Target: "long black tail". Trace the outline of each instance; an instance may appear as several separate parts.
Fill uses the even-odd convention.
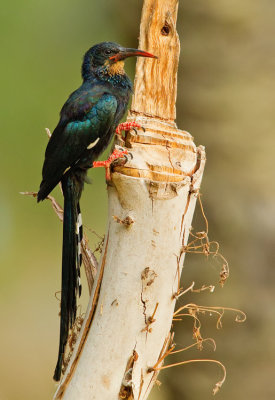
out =
[[[78,177],[72,174],[66,174],[62,179],[62,186],[64,198],[63,234],[62,267],[61,309],[60,328],[60,337],[58,358],[53,379],[59,382],[61,374],[67,340],[68,340],[69,330],[73,326],[76,317],[77,303],[76,299],[77,293],[81,296],[80,270],[81,262],[81,251],[82,229],[82,223],[80,211],[79,200],[82,191],[83,183],[79,184]]]

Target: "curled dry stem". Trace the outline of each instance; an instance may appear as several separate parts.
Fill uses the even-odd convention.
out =
[[[229,307],[202,306],[193,303],[189,303],[181,307],[177,310],[174,313],[174,317],[177,318],[181,316],[180,312],[186,309],[190,312],[187,315],[191,314],[193,316],[197,316],[198,313],[208,313],[213,314],[213,313],[218,315],[217,325],[217,329],[220,329],[222,326],[222,318],[224,314],[225,311],[231,311],[237,313],[235,320],[237,322],[244,322],[246,319],[246,314],[242,311],[241,310]]]
[[[170,355],[179,353],[190,349],[191,348],[195,347],[197,344],[198,343],[194,343],[181,349],[177,350],[171,352]],[[212,338],[204,338],[206,339],[202,339],[202,342],[210,341],[211,342],[213,346],[213,349],[215,352],[216,348],[216,343],[214,339]]]
[[[174,350],[175,346],[173,343],[170,348],[167,350],[165,352],[158,360],[156,364],[152,367],[148,369],[148,371],[149,373],[155,371],[160,370],[156,367],[161,364],[168,355]]]
[[[209,227],[208,221],[206,216],[204,210],[201,199],[200,193],[198,193],[198,199],[202,215],[205,222],[205,231],[197,232],[195,234],[190,231],[190,236],[194,239],[190,241],[187,246],[184,247],[184,251],[189,253],[198,254],[204,254],[207,258],[210,254],[219,261],[222,262],[222,267],[220,273],[220,277],[219,284],[223,287],[226,281],[229,276],[229,266],[227,261],[223,255],[219,253],[219,243],[216,241],[209,241],[208,235]]]
[[[194,289],[195,284],[194,280],[191,285],[189,287],[184,290],[181,287],[179,291],[172,297],[177,299],[182,296],[189,292],[195,293],[199,293],[203,291],[209,290],[211,294],[212,293],[213,293],[215,289],[215,287],[214,285],[210,285],[206,286],[207,285],[202,285],[202,287],[197,289]]]
[[[224,382],[226,378],[226,369],[225,367],[220,361],[212,359],[194,359],[190,360],[182,361],[180,362],[171,364],[157,368],[153,368],[153,370],[159,371],[165,369],[177,366],[193,363],[199,362],[203,362],[214,363],[218,365],[222,368],[223,372],[223,378],[215,384],[215,385],[213,389],[213,395],[215,395],[220,389]]]

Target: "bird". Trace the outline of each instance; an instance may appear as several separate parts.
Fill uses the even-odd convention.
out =
[[[82,260],[81,253],[81,244],[83,233],[81,213],[79,204],[84,185],[87,180],[87,172],[90,168],[102,166],[106,168],[106,178],[110,180],[109,169],[112,161],[125,155],[128,151],[114,151],[107,161],[95,161],[108,145],[115,133],[121,134],[121,131],[141,126],[136,121],[118,124],[125,113],[133,90],[131,81],[124,70],[124,60],[130,57],[137,56],[153,58],[157,57],[143,50],[132,48],[126,48],[114,42],[102,42],[91,47],[84,55],[81,72],[83,81],[82,85],[70,95],[61,110],[59,121],[51,136],[45,151],[45,157],[42,172],[42,179],[37,196],[37,202],[43,201],[60,182],[64,198],[63,233],[60,325],[60,331],[58,357],[53,377],[54,381],[60,381],[66,345],[70,330],[75,322],[77,306],[77,296],[81,296],[80,268]]]

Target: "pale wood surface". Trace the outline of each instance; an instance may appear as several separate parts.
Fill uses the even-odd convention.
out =
[[[159,57],[158,60],[153,60],[142,58],[137,59],[135,86],[135,90],[132,102],[131,112],[137,115],[142,114],[148,115],[173,122],[176,117],[176,112],[175,108],[177,89],[177,74],[180,46],[178,35],[176,31],[176,25],[178,6],[178,0],[145,0],[143,7],[140,28],[140,35],[139,48],[144,49]]]

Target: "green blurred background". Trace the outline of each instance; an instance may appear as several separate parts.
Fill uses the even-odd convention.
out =
[[[222,252],[230,262],[231,275],[223,290],[217,286],[215,292],[187,295],[181,299],[180,304],[192,301],[198,304],[217,305],[240,308],[248,314],[246,324],[235,323],[232,313],[225,314],[223,329],[216,331],[214,317],[203,317],[202,335],[216,338],[217,349],[214,354],[207,344],[202,352],[190,350],[179,357],[171,356],[170,362],[194,358],[215,358],[226,364],[228,377],[218,396],[222,399],[262,400],[275,398],[274,291],[274,211],[274,188],[272,174],[274,140],[275,60],[275,0],[198,0],[179,3],[178,28],[182,48],[179,72],[177,115],[178,126],[191,132],[197,145],[206,145],[207,163],[202,185],[203,203],[209,220],[210,238],[220,242]],[[13,0],[1,6],[1,74],[2,78],[1,103],[1,192],[0,203],[1,293],[1,318],[0,341],[1,345],[0,400],[50,399],[55,388],[52,378],[58,347],[58,302],[53,295],[60,288],[61,246],[62,227],[47,202],[37,205],[34,199],[19,195],[20,191],[37,190],[40,181],[42,164],[47,138],[43,128],[55,129],[60,109],[67,97],[80,83],[80,66],[83,54],[92,45],[100,41],[113,40],[130,47],[137,46],[142,0],[64,1]],[[217,365],[192,364],[164,371],[159,376],[162,386],[153,390],[151,400],[212,399],[212,387],[222,376]],[[93,184],[86,186],[82,201],[84,223],[103,236],[106,222],[106,195],[104,171],[90,171]],[[219,265],[198,255],[187,255],[182,284],[186,288],[193,280],[199,288],[202,284],[218,284]],[[192,322],[187,319],[175,326],[177,345],[184,346],[192,343]],[[201,231],[204,226],[197,209],[193,227]],[[134,61],[129,59],[127,67],[130,77],[134,78]],[[98,238],[90,232],[90,245],[95,248]],[[57,190],[53,193],[62,201]]]

